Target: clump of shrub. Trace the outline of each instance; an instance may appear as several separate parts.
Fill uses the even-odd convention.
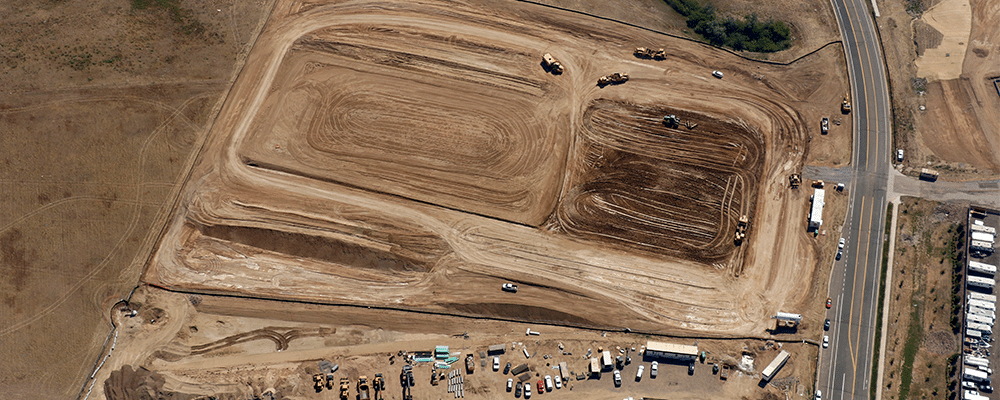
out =
[[[781,51],[791,47],[791,28],[785,23],[781,21],[762,21],[754,14],[745,15],[742,19],[730,17],[722,18],[717,17],[714,8],[710,5],[701,5],[695,0],[664,0],[667,4],[687,19],[687,26],[706,39],[712,45],[731,48],[738,51],[747,51],[765,53]]]

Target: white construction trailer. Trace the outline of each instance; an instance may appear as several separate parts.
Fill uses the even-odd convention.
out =
[[[968,292],[967,297],[968,300],[979,300],[986,301],[991,303],[995,303],[997,299],[995,295],[986,294],[975,292]]]
[[[988,374],[985,372],[979,370],[966,367],[963,372],[963,379],[972,381],[977,382],[984,382],[989,380]]]
[[[825,189],[816,188],[812,197],[812,206],[809,218],[809,229],[818,229],[822,224],[822,213],[825,202]]]
[[[995,235],[996,233],[996,228],[978,224],[974,224],[970,226],[970,229],[975,232],[982,232]],[[977,221],[980,222],[982,221]]]
[[[966,364],[972,366],[978,367],[980,366],[989,367],[989,359],[973,356],[966,356],[964,362]]]
[[[995,321],[991,318],[973,314],[967,313],[966,317],[967,321],[978,323],[990,326],[992,327]]]
[[[981,300],[970,300],[966,303],[971,307],[975,307],[984,309],[994,311],[996,310],[995,303]]]
[[[978,262],[974,261],[969,261],[968,266],[969,271],[987,275],[991,276],[995,275],[997,271],[997,267],[993,265]]]
[[[988,252],[993,252],[993,243],[976,240],[972,240],[969,247],[973,250]]]
[[[996,315],[994,311],[981,308],[977,307],[969,307],[969,313],[975,315],[983,316],[994,320],[996,319]]]
[[[975,276],[967,276],[967,282],[968,286],[985,288],[988,289],[993,289],[995,286],[995,280],[990,278],[981,277]]]
[[[782,350],[776,357],[762,372],[762,376],[765,381],[770,381],[785,364],[789,360],[790,355],[786,350]]]
[[[973,329],[981,332],[985,335],[991,335],[992,329],[990,325],[967,321],[966,327],[969,329]]]
[[[973,231],[971,234],[971,239],[974,241],[979,241],[991,243],[995,243],[995,236],[989,233]]]

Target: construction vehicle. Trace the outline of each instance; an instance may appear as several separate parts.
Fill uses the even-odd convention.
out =
[[[815,188],[820,188],[820,189],[824,187],[824,181],[820,180],[817,180],[811,185]]]
[[[366,375],[361,375],[358,380],[357,386],[357,390],[359,394],[359,400],[368,400],[370,395],[369,388],[368,379]]]
[[[381,400],[380,392],[384,391],[384,379],[382,373],[376,373],[376,374],[372,382],[372,386],[375,392],[375,400]],[[438,374],[432,373],[432,376],[436,376]]]
[[[341,378],[340,381],[340,399],[343,400],[348,400],[349,394],[349,384],[350,382],[348,378]]]
[[[475,368],[474,356],[472,354],[468,354],[465,361],[466,369],[468,374],[472,374],[474,372]]]
[[[313,374],[314,388],[318,393],[322,391],[326,383],[326,379],[325,374],[321,373]]]
[[[553,74],[559,74],[563,73],[564,69],[561,63],[556,60],[552,57],[550,53],[545,53],[543,56],[543,65],[550,70]]]
[[[612,74],[603,76],[598,79],[598,85],[602,87],[609,84],[618,84],[626,82],[629,78],[627,73],[619,73],[617,72]]]
[[[655,50],[651,48],[639,47],[635,49],[634,53],[636,57],[649,59],[662,60],[666,58],[666,54],[664,49],[662,48]]]
[[[663,117],[663,123],[668,127],[672,128],[676,128],[679,126],[680,122],[679,118],[676,117],[676,115],[667,115]]]
[[[846,94],[842,102],[842,106],[841,107],[842,113],[847,114],[851,112],[851,104],[849,94],[850,93]]]
[[[790,187],[794,189],[798,188],[801,183],[801,178],[799,174],[791,174],[789,177],[789,181]]]
[[[742,243],[746,236],[746,232],[748,228],[749,223],[749,219],[747,215],[743,215],[739,218],[738,222],[734,240],[737,245]]]

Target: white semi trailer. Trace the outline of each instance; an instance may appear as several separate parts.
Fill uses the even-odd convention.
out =
[[[968,276],[967,279],[967,283],[969,286],[989,289],[993,289],[995,286],[995,281],[994,279],[975,276]]]

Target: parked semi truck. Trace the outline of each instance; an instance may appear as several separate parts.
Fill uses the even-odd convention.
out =
[[[989,377],[987,373],[983,371],[976,369],[965,367],[963,373],[963,379],[972,381],[977,382],[985,382],[989,381]]]

